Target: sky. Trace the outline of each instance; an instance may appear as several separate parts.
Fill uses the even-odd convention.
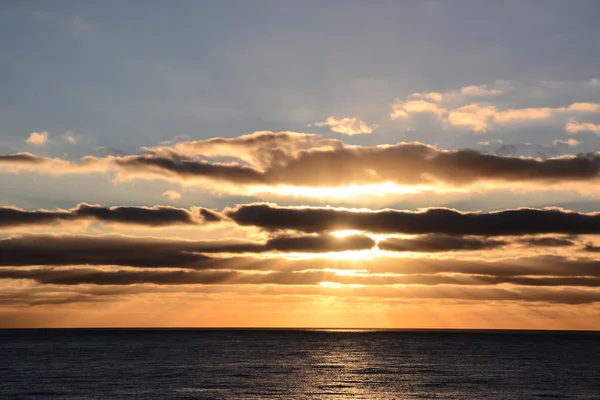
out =
[[[600,329],[600,191],[600,48],[599,3],[593,0],[465,1],[190,1],[25,1],[0,3],[0,295],[0,327],[242,327]]]

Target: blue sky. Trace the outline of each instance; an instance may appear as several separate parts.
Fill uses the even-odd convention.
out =
[[[348,114],[373,119],[395,99],[414,92],[445,91],[502,80],[530,83],[541,80],[571,81],[595,79],[600,61],[599,29],[597,22],[600,6],[594,1],[541,1],[462,1],[373,1],[312,1],[144,2],[143,6],[133,2],[29,1],[7,2],[0,5],[2,60],[0,66],[2,90],[0,97],[2,146],[21,150],[25,134],[43,130],[55,135],[70,131],[81,134],[97,146],[115,147],[127,152],[184,134],[194,138],[233,136],[258,130],[306,130],[306,124],[334,115]],[[388,132],[386,139],[403,139],[400,132]],[[361,140],[375,143],[379,138],[373,136]]]

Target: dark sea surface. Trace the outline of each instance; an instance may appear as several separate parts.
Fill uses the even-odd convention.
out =
[[[184,399],[447,399],[600,399],[600,333],[572,332],[484,331],[344,331],[310,330],[120,329],[62,330],[0,330],[0,398],[108,399],[130,398],[151,399],[171,398]]]

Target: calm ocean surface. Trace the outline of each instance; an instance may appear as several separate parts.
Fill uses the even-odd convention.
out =
[[[304,399],[526,399],[545,398],[600,399],[600,334],[577,332],[408,331],[247,330],[204,330],[101,329],[95,330],[0,330],[0,399],[33,398],[92,399],[144,398],[251,399],[279,398]]]

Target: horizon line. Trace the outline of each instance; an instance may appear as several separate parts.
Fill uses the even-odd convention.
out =
[[[528,332],[532,333],[553,332],[578,333],[600,333],[600,329],[596,330],[592,329],[554,329],[510,328],[377,328],[329,327],[225,327],[149,327],[138,327],[134,326],[128,327],[108,326],[106,327],[0,327],[0,331],[17,330],[191,330],[222,331],[226,330],[235,331],[304,331],[327,332],[331,333],[340,332],[411,332],[501,332],[509,333],[510,332]]]

